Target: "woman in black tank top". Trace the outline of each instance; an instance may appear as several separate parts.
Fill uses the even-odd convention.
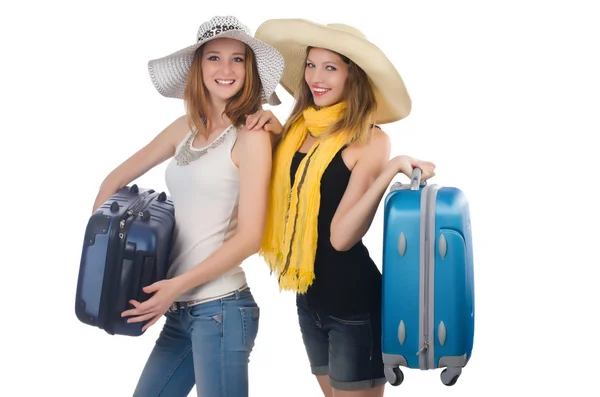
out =
[[[390,160],[390,142],[387,134],[372,124],[400,120],[410,112],[410,100],[400,77],[384,56],[373,50],[371,55],[356,53],[354,57],[339,55],[369,44],[354,28],[343,25],[330,27],[299,20],[272,20],[264,23],[256,32],[256,37],[280,49],[285,59],[286,68],[282,81],[288,87],[299,87],[294,94],[296,102],[291,115],[283,127],[283,134],[273,160],[272,189],[264,239],[260,252],[278,279],[281,289],[295,290],[300,328],[312,370],[326,396],[343,396],[345,390],[362,391],[352,396],[382,396],[385,382],[381,348],[381,274],[362,241],[387,187],[399,172],[410,176],[415,165],[422,169],[422,180],[433,176],[434,164],[401,155]],[[305,45],[309,37],[322,44],[329,36],[331,45],[326,48],[306,47],[306,52],[297,57],[285,48],[293,43]],[[388,75],[383,77],[357,64],[374,66],[373,71],[388,68]],[[249,122],[250,127],[262,117],[258,116]],[[348,32],[337,39],[340,29]],[[304,73],[304,85],[298,83]],[[386,65],[372,65],[376,61]]]
[[[309,307],[327,312],[332,315],[341,317],[359,313],[367,313],[378,308],[381,294],[381,275],[378,268],[370,257],[367,249],[363,243],[359,241],[347,251],[338,251],[331,244],[330,226],[333,218],[350,180],[351,172],[344,163],[342,156],[343,148],[335,156],[323,174],[321,181],[321,198],[318,219],[318,239],[314,264],[315,279],[305,295],[297,295],[301,299],[305,298]],[[299,164],[304,157],[305,153],[297,152],[294,156],[290,173],[292,184]]]

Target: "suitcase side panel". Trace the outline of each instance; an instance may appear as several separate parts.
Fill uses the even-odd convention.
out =
[[[445,187],[438,192],[436,208],[436,235],[435,258],[434,291],[434,317],[433,321],[434,341],[433,359],[436,368],[447,367],[464,367],[470,357],[473,343],[474,323],[474,303],[472,245],[471,239],[470,218],[468,203],[464,195],[459,189]]]
[[[116,218],[96,212],[90,219],[86,228],[79,271],[76,293],[75,311],[78,319],[83,323],[94,326],[100,326],[99,322],[100,316],[102,291],[104,287],[104,281],[106,261],[106,255],[111,240],[110,236],[115,234],[114,227],[118,227],[118,223],[112,221]]]
[[[79,320],[86,324],[104,329],[107,312],[107,297],[110,293],[109,288],[111,283],[106,281],[109,277],[112,270],[111,261],[115,256],[115,242],[118,237],[119,221],[131,205],[137,198],[137,194],[131,193],[128,187],[120,189],[95,212],[89,219],[84,238],[76,292],[75,312]],[[110,210],[114,201],[118,204],[118,208]]]
[[[382,345],[384,363],[389,366],[403,366],[413,368],[419,368],[419,358],[416,353],[419,349],[420,335],[420,292],[421,288],[420,253],[421,218],[420,214],[421,200],[421,191],[399,190],[389,194],[386,199],[384,213],[384,229],[382,279]]]

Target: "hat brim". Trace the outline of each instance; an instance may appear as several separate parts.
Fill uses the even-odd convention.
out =
[[[239,30],[228,30],[206,39],[164,57],[148,61],[148,70],[153,84],[159,93],[166,97],[182,99],[188,74],[194,58],[195,51],[202,45],[209,41],[219,38],[231,38],[242,42],[248,45],[254,53],[258,71],[262,85],[262,102],[275,106],[281,104],[275,90],[284,71],[284,60],[280,53],[273,47]]]
[[[308,46],[329,49],[347,57],[355,63],[367,74],[373,87],[377,102],[376,123],[383,124],[397,121],[406,117],[410,114],[412,103],[402,78],[395,67],[380,49],[368,40],[355,34],[303,19],[274,19],[265,22],[256,30],[255,37],[260,40],[275,47],[282,55],[285,61],[285,69],[280,83],[288,93],[294,96],[300,81],[304,79],[306,49]]]

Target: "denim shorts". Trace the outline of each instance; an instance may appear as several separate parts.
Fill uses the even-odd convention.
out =
[[[358,390],[371,388],[385,384],[384,366],[382,361],[381,338],[381,315],[377,311],[349,316],[337,317],[318,311],[311,310],[306,303],[305,297],[299,295],[297,301],[297,307],[301,332],[313,375],[328,375],[332,388],[340,390]]]

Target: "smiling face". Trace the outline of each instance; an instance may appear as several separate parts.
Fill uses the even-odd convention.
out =
[[[203,54],[201,65],[203,82],[212,100],[226,101],[232,97],[240,91],[244,85],[246,73],[246,48],[245,44],[237,40],[226,38],[220,38],[209,41],[204,45]]]
[[[311,48],[307,57],[305,69],[305,80],[312,94],[315,105],[323,107],[335,104],[343,98],[345,86],[348,76],[349,65],[337,53],[321,48]]]

